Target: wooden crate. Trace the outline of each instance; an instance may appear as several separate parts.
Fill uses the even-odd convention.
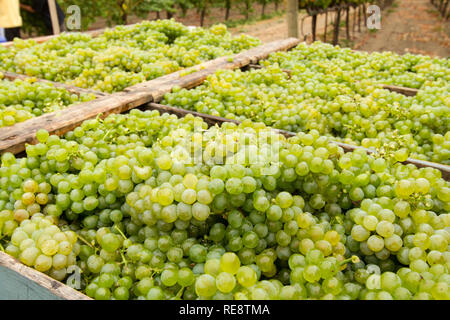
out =
[[[52,39],[61,35],[46,35],[48,36],[43,36],[26,39],[23,40],[33,40],[37,43],[42,43]],[[93,37],[95,37],[101,34],[106,30],[109,28],[101,28],[103,29],[99,29],[88,31],[82,32],[82,33],[90,35]],[[0,43],[0,46],[6,47],[10,47],[14,45],[14,41],[10,41],[6,42]]]
[[[96,98],[108,95],[108,93],[78,87],[62,83],[56,82],[51,81],[43,79],[15,73],[11,72],[4,72],[0,71],[1,74],[3,74],[4,78],[8,80],[13,81],[17,79],[24,80],[32,80],[38,82],[46,83],[52,85],[57,88],[61,88],[65,89],[69,92],[78,95],[78,96],[83,93],[88,94],[93,94]]]
[[[81,124],[85,120],[100,116],[104,117],[112,113],[121,113],[137,107],[152,109],[182,116],[189,114],[201,117],[210,125],[219,124],[229,122],[239,123],[239,121],[223,118],[154,103],[160,101],[166,93],[170,92],[175,85],[184,88],[192,88],[201,84],[210,75],[221,69],[234,69],[248,66],[268,57],[270,53],[295,47],[299,43],[298,39],[290,38],[263,45],[229,57],[223,57],[155,79],[136,85],[114,94],[102,94],[95,100],[67,108],[61,111],[47,114],[10,127],[0,128],[0,152],[10,152],[17,153],[23,151],[26,143],[36,143],[35,134],[37,130],[43,128],[54,134],[61,135]],[[0,251],[0,299],[69,299],[83,300],[91,298],[31,268],[25,266],[15,259]],[[444,179],[450,180],[450,166],[412,159],[408,159],[405,163],[412,163],[419,167],[433,167],[439,169],[443,174]],[[346,152],[354,150],[355,146],[342,143],[338,143]],[[294,133],[281,130],[276,131],[288,137],[294,135]],[[61,86],[67,85],[57,84]]]
[[[120,113],[145,104],[152,101],[158,101],[175,86],[186,88],[192,88],[202,83],[208,75],[212,74],[219,69],[236,69],[266,58],[270,53],[280,50],[287,50],[297,45],[299,40],[291,38],[263,45],[230,57],[223,57],[143,83],[114,94],[99,93],[96,100],[72,106],[60,111],[46,114],[9,127],[0,128],[0,151],[18,153],[23,151],[26,143],[36,143],[35,134],[37,130],[43,128],[54,134],[61,135],[74,128],[87,119],[96,118],[100,113],[103,118],[112,113]],[[46,275],[24,265],[10,256],[0,251],[0,299],[45,300],[82,300],[91,299],[85,295]],[[66,88],[75,93],[87,90],[61,84],[56,85]],[[27,78],[27,76],[6,73],[7,79]],[[49,82],[46,80],[38,79],[37,81]]]
[[[35,135],[38,129],[46,129],[49,133],[61,135],[73,129],[87,119],[96,118],[99,114],[103,118],[112,113],[121,113],[149,102],[158,101],[175,86],[186,88],[192,88],[202,83],[208,75],[215,73],[219,69],[233,69],[240,68],[252,63],[256,63],[260,60],[267,58],[270,53],[295,47],[300,42],[295,37],[276,41],[230,56],[221,57],[190,68],[184,69],[128,88],[121,92],[101,96],[95,100],[71,106],[62,110],[45,114],[11,126],[0,128],[0,153],[9,152],[18,153],[24,150],[27,143],[31,144],[36,143]]]
[[[20,262],[7,254],[0,251],[0,300],[92,300],[92,299],[78,291],[44,274],[24,265]]]

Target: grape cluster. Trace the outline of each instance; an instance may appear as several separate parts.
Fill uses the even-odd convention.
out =
[[[37,132],[38,144],[27,146],[27,157],[17,159],[10,153],[2,154],[0,173],[0,248],[26,263],[70,285],[67,268],[76,265],[81,275],[80,290],[94,299],[220,299],[445,299],[449,299],[450,186],[438,170],[390,162],[359,149],[348,154],[316,130],[287,138],[264,125],[246,120],[240,125],[229,123],[208,128],[205,122],[190,115],[183,118],[151,111],[134,110],[129,113],[88,120],[61,138],[41,130]]]
[[[191,90],[176,88],[170,93],[166,94],[162,103],[187,109],[238,120],[251,119],[276,128],[294,132],[314,130],[343,142],[372,149],[388,158],[395,157],[397,161],[405,161],[409,156],[422,160],[427,160],[446,164],[450,164],[450,113],[448,75],[446,61],[436,59],[429,61],[424,57],[397,56],[390,60],[392,55],[369,54],[357,53],[324,44],[316,43],[310,46],[301,45],[292,51],[272,54],[268,60],[263,62],[267,68],[244,72],[240,70],[219,70],[201,85]],[[397,68],[403,72],[402,68],[414,64],[418,79],[422,79],[421,88],[416,96],[409,97],[382,89],[380,83],[396,83]],[[288,68],[292,71],[288,75],[282,68]],[[374,61],[384,66],[376,66]]]
[[[275,52],[263,64],[268,65],[278,63],[280,67],[299,71],[305,68],[314,70],[320,73],[326,72],[335,77],[340,82],[349,82],[369,80],[376,83],[388,84],[410,88],[423,89],[428,86],[446,86],[450,80],[448,71],[449,65],[448,59],[433,58],[425,55],[406,54],[401,55],[388,51],[368,53],[361,51],[354,51],[349,48],[343,48],[318,41],[310,45],[303,43],[288,52]]]
[[[88,35],[80,33],[64,33],[39,45],[32,40],[24,40],[16,39],[14,46],[8,49],[0,48],[1,69],[82,87],[108,92],[115,92],[144,81],[153,79],[184,68],[193,66],[205,61],[239,52],[258,45],[260,40],[244,35],[233,38],[224,25],[213,26],[208,29],[198,28],[191,29],[172,20],[160,20],[156,21],[147,21],[131,26],[119,26],[113,29],[108,29],[102,34],[94,38]]]
[[[14,220],[8,220],[20,222],[20,224],[14,231],[11,236],[11,243],[5,248],[5,252],[17,258],[23,263],[28,266],[32,266],[37,270],[43,272],[48,272],[49,275],[58,280],[63,280],[67,274],[67,267],[76,265],[76,257],[80,247],[77,241],[77,236],[75,232],[68,230],[63,232],[59,227],[55,225],[53,219],[37,212],[32,215],[31,219],[28,219],[29,212],[24,209],[16,209],[13,214],[10,210],[2,210],[2,218],[10,215],[14,215]]]
[[[2,79],[4,77],[0,72],[0,127],[10,126],[15,124],[46,113],[57,111],[74,104],[91,100],[95,98],[93,95],[83,93],[79,95],[73,94],[62,88],[57,88],[49,84],[40,82],[35,82],[32,80],[21,80],[17,79],[13,81]]]

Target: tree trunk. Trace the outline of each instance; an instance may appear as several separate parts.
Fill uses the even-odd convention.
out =
[[[250,0],[246,0],[245,4],[246,6],[246,11],[245,16],[246,14],[246,20],[250,19],[249,18],[250,6]]]
[[[314,14],[312,17],[312,26],[311,24],[312,30],[312,40],[313,42],[316,41],[316,30],[317,18],[317,14]]]
[[[350,17],[349,19],[350,12],[350,8],[349,5],[346,9],[346,34],[347,40],[350,40]]]
[[[298,38],[298,0],[287,0],[286,16],[287,20],[288,32],[288,37],[293,37]]]
[[[353,34],[355,34],[356,20],[356,11],[354,6],[353,9],[354,7],[353,14],[353,23],[352,30]]]
[[[124,9],[123,7],[124,5],[124,1],[121,1],[118,3],[120,7],[120,16],[121,24],[127,24],[127,13]]]
[[[173,13],[169,11],[166,11],[166,15],[167,19],[171,19],[173,17]]]
[[[362,7],[360,6],[358,6],[358,32],[361,32],[361,11]]]
[[[231,0],[226,0],[225,3],[225,21],[228,21],[230,13],[231,5]]]
[[[266,1],[265,3],[265,0],[262,4],[261,18],[263,18],[265,14]]]
[[[363,4],[363,15],[364,19],[363,22],[363,26],[366,26],[367,22],[366,9],[366,4]]]
[[[206,3],[202,9],[201,8],[200,21],[200,26],[202,27],[204,26],[204,22],[206,14]]]
[[[443,0],[442,7],[440,10],[441,15],[444,17],[445,17],[445,14],[447,10],[448,0],[445,0],[444,2]]]
[[[337,45],[339,40],[339,33],[340,23],[341,9],[339,8],[337,8],[337,13],[334,27],[333,44],[333,45]]]
[[[160,11],[156,11],[156,15],[157,19],[158,19],[162,18],[160,16]]]
[[[327,32],[328,16],[328,11],[325,11],[325,19],[324,34],[324,40],[322,41],[326,42],[327,36]]]
[[[279,4],[277,0],[275,2],[275,11],[278,11]]]
[[[446,0],[443,8],[441,12],[442,16],[445,17],[446,15],[447,8],[449,0]]]
[[[181,13],[182,17],[185,17],[187,13],[188,9],[187,6],[181,5],[179,5],[180,10],[181,8]]]

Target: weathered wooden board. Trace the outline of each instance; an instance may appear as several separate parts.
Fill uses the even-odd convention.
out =
[[[105,96],[109,94],[103,92],[87,89],[74,86],[65,84],[63,83],[55,82],[43,79],[15,73],[11,72],[1,72],[3,75],[5,79],[13,81],[13,80],[17,79],[24,80],[33,79],[37,82],[41,82],[53,85],[55,87],[59,88],[63,88],[72,93],[79,95],[82,93],[90,94],[94,94],[97,97]]]
[[[157,102],[161,100],[166,92],[170,92],[175,85],[183,88],[192,88],[199,85],[211,74],[220,69],[234,69],[241,68],[247,65],[256,63],[260,60],[266,59],[273,52],[288,50],[296,46],[300,41],[295,38],[290,38],[268,43],[232,56],[221,57],[190,68],[185,69],[156,79],[141,83],[125,89],[126,92],[151,91],[152,101]]]
[[[49,36],[33,37],[35,38],[25,39],[26,40],[33,40],[37,43],[42,43],[61,35],[47,35]],[[95,37],[103,33],[107,28],[101,28],[103,29],[99,29],[88,31],[83,32],[81,33],[92,35],[90,36]],[[14,43],[13,41],[9,41],[9,42],[0,43],[0,45],[6,47],[10,47],[14,45]],[[66,32],[69,33],[71,32]]]
[[[389,90],[395,92],[402,94],[406,96],[413,96],[417,95],[418,91],[418,89],[409,88],[405,87],[401,87],[392,85],[383,85],[383,89]]]
[[[230,57],[223,57],[143,83],[129,88],[122,92],[104,96],[92,101],[71,106],[60,111],[46,114],[9,127],[0,128],[0,153],[9,152],[18,153],[24,150],[26,143],[36,143],[35,134],[41,128],[45,129],[51,133],[60,135],[73,129],[85,120],[93,118],[101,114],[102,118],[112,113],[120,113],[152,101],[158,101],[175,86],[179,86],[183,88],[192,88],[202,83],[208,75],[215,73],[219,69],[229,69],[238,68],[265,58],[272,52],[292,48],[298,43],[298,39],[290,38],[283,40],[272,42]]]
[[[44,274],[26,266],[12,257],[0,251],[0,300],[93,300],[78,291]]]
[[[149,103],[141,107],[141,109],[148,110],[156,110],[162,113],[168,113],[177,115],[179,117],[183,117],[189,114],[191,114],[197,117],[201,117],[208,125],[213,126],[216,124],[220,125],[225,122],[231,122],[236,124],[240,124],[241,122],[237,120],[220,117],[201,113],[184,109],[155,103]]]
[[[236,124],[240,124],[241,122],[237,120],[214,116],[193,111],[183,109],[171,106],[164,105],[155,103],[149,103],[142,107],[149,110],[157,110],[161,113],[169,113],[174,114],[180,117],[183,117],[189,114],[203,118],[205,122],[211,125],[219,124],[226,122],[232,122]],[[443,179],[450,181],[450,166],[442,164],[426,161],[409,158],[403,164],[413,164],[417,167],[421,168],[426,167],[431,167],[441,171]],[[350,152],[358,148],[362,148],[357,146],[335,141],[335,143],[341,147],[345,152]],[[274,130],[283,135],[287,137],[295,136],[295,133],[283,130],[275,129]],[[369,149],[364,148],[369,154],[374,152]]]
[[[12,126],[0,128],[0,149],[2,153],[7,152],[18,153],[24,150],[26,143],[32,144],[36,143],[35,135],[38,130],[43,128],[53,134],[61,135],[73,129],[79,125],[85,120],[93,118],[100,114],[103,118],[112,113],[120,113],[143,104],[150,101],[149,95],[145,93],[141,92],[133,95],[123,93],[119,93],[106,96],[85,103],[77,104],[56,112],[48,113],[38,117],[30,119],[24,122],[18,123]]]

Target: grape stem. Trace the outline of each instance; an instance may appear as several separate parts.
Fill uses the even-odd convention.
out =
[[[128,240],[128,239],[120,229],[115,225],[114,227],[120,234],[124,239],[124,240]]]
[[[112,133],[113,129],[109,129],[105,134],[102,139],[103,140],[107,139],[106,138],[110,133],[111,131]]]
[[[162,272],[162,269],[155,268],[151,268],[151,270],[153,273],[152,272],[151,277],[152,279],[154,275],[158,273]]]
[[[175,300],[180,300],[185,288],[184,285],[178,292],[175,297]]]
[[[91,247],[92,249],[97,250],[97,249],[93,244],[88,242],[85,238],[78,234],[77,237],[83,242],[87,245]]]
[[[123,251],[120,251],[120,254],[122,258],[122,263],[126,264],[124,265],[127,266],[128,262],[126,259],[124,254]]]
[[[354,255],[352,257],[344,260],[340,262],[340,264],[341,266],[348,263],[353,262],[351,263],[356,263],[360,262],[360,260],[358,256]]]

